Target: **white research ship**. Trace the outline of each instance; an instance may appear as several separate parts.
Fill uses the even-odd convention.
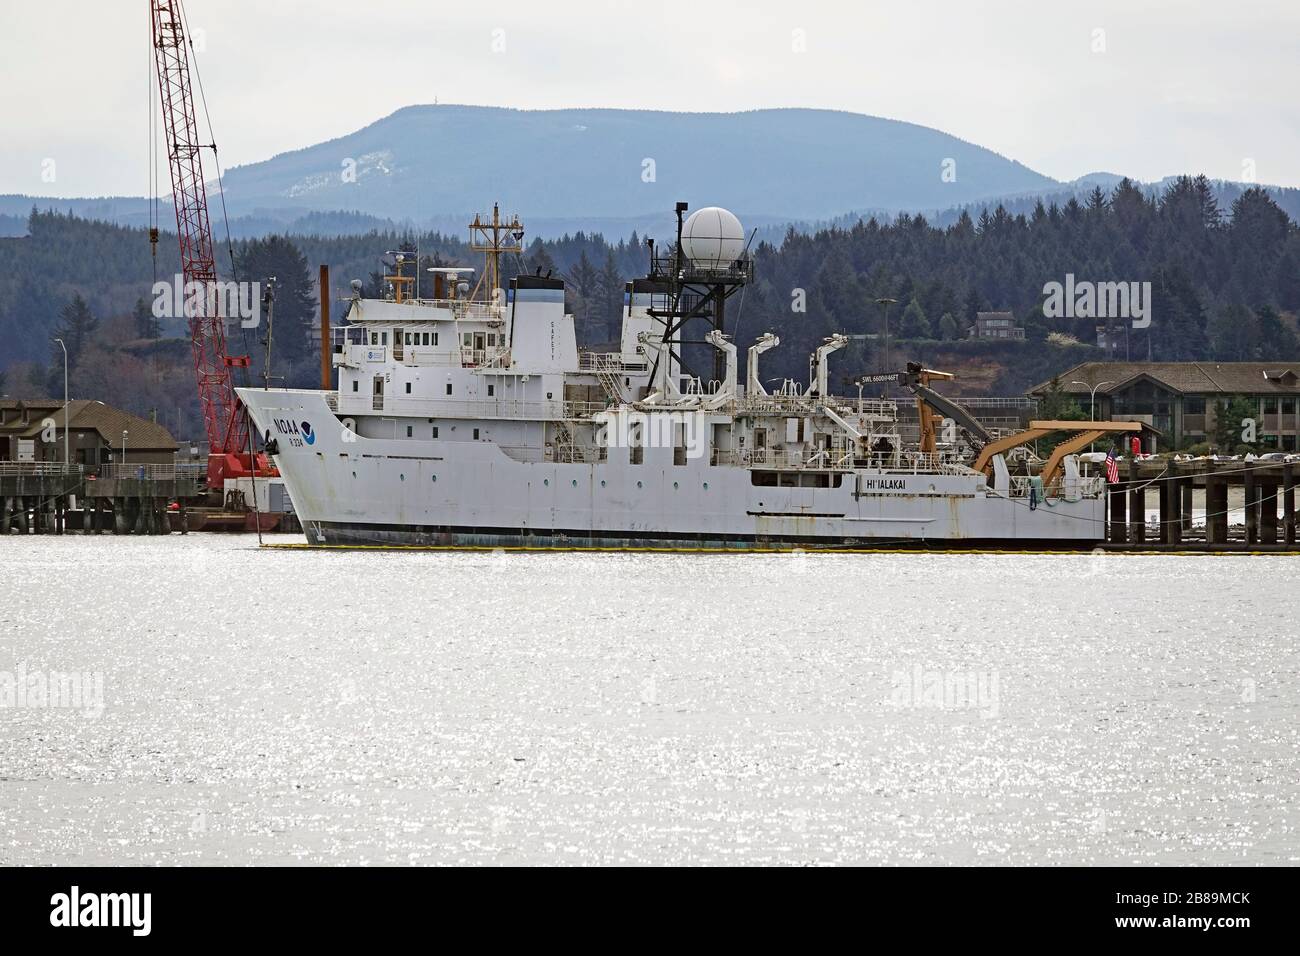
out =
[[[385,299],[362,299],[358,283],[332,356],[338,390],[238,389],[285,483],[309,544],[325,546],[732,549],[856,549],[910,547],[1087,547],[1105,537],[1105,478],[1082,473],[1077,455],[1092,427],[1120,432],[1119,423],[1032,423],[1030,432],[995,439],[959,407],[928,388],[931,377],[951,377],[912,365],[907,372],[867,378],[908,387],[917,397],[921,440],[905,448],[892,399],[836,398],[827,387],[830,356],[848,340],[832,335],[810,358],[810,380],[766,391],[759,373],[760,356],[780,341],[766,333],[746,352],[742,376],[737,348],[723,332],[727,301],[753,274],[740,223],[727,211],[709,206],[682,222],[684,203],[677,204],[677,241],[665,252],[650,245],[651,273],[627,284],[619,352],[599,353],[579,349],[560,278],[521,273],[500,290],[500,255],[521,250],[522,226],[493,218],[471,224],[472,247],[486,252],[487,264],[472,291],[462,269],[432,269],[433,298],[412,297],[400,256]],[[1075,432],[1034,475],[1011,475],[1005,455],[1054,424]],[[707,382],[686,370],[684,328],[702,323],[715,357],[714,376]]]

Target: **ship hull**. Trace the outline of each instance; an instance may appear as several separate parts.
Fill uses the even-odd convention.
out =
[[[808,484],[784,486],[792,477],[751,467],[711,464],[707,458],[674,460],[673,449],[646,448],[636,464],[626,448],[610,448],[606,461],[582,463],[519,460],[491,441],[364,438],[343,425],[330,410],[324,392],[239,390],[261,435],[270,434],[279,451],[274,457],[310,545],[457,548],[740,550],[927,548],[1033,549],[1090,547],[1104,537],[1104,496],[1030,506],[1027,499],[990,495],[981,477],[972,474],[882,471],[804,473],[792,480]]]

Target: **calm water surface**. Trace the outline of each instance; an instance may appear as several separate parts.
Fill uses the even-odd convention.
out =
[[[492,863],[1295,864],[1300,753],[1297,558],[1279,557],[864,555],[724,556],[258,551],[246,537],[195,535],[153,539],[59,537],[0,541],[0,864]],[[85,674],[81,699],[30,696],[54,672]]]

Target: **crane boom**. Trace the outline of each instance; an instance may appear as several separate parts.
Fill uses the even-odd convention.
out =
[[[234,392],[230,365],[247,361],[227,356],[224,319],[217,307],[215,262],[201,152],[212,145],[200,142],[181,0],[150,0],[153,42],[180,250],[188,323],[200,404],[209,446],[208,485],[221,488],[223,476],[250,469],[247,426]]]

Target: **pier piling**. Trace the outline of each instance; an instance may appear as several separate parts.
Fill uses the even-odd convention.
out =
[[[1284,535],[1284,542],[1288,545],[1294,545],[1296,541],[1295,483],[1293,463],[1285,463],[1283,470],[1283,505],[1284,515],[1283,519]]]
[[[1222,545],[1228,541],[1228,485],[1224,478],[1207,475],[1206,486],[1206,534],[1208,543]]]
[[[1124,543],[1127,539],[1126,514],[1126,493],[1122,485],[1117,484],[1108,491],[1109,505],[1109,513],[1108,540],[1113,543]]]
[[[1258,499],[1259,487],[1252,470],[1246,470],[1243,478],[1244,488],[1244,504],[1246,543],[1250,545],[1259,544],[1259,516]]]
[[[1260,497],[1260,542],[1266,544],[1276,544],[1278,540],[1278,522],[1277,509],[1278,487],[1276,483],[1266,480],[1261,480],[1257,485]]]
[[[1131,490],[1129,494],[1129,530],[1128,541],[1136,543],[1144,542],[1146,537],[1145,530],[1146,517],[1145,512],[1145,487],[1140,480],[1137,459],[1131,459],[1129,463],[1129,485]]]

